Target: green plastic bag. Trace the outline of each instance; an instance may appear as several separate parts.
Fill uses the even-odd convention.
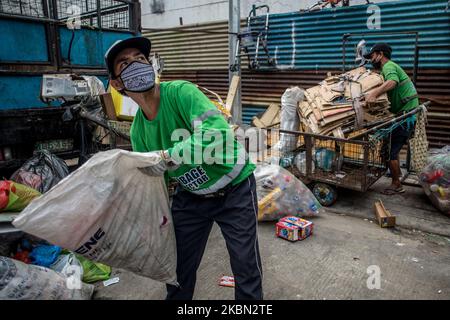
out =
[[[91,283],[103,280],[109,280],[111,273],[111,267],[97,262],[93,262],[86,258],[80,255],[76,254],[76,256],[83,268],[83,277],[82,281],[87,283]]]

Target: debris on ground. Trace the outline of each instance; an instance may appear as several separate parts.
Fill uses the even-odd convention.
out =
[[[223,275],[219,280],[219,286],[230,287],[235,287],[235,283],[234,276],[227,276]]]
[[[389,212],[384,206],[383,202],[381,200],[377,200],[374,205],[375,213],[376,216],[380,227],[394,227],[396,223],[396,217]]]
[[[103,281],[103,286],[106,287],[117,283],[121,280],[120,279],[119,277],[116,277],[112,278],[108,280]]]

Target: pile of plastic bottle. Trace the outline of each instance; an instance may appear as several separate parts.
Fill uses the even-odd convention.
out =
[[[257,166],[255,173],[257,187],[258,205],[258,219],[261,221],[274,221],[289,215],[302,217],[318,216],[321,206],[308,187],[288,171],[278,165],[262,164]]]
[[[446,214],[450,215],[450,146],[448,146],[430,153],[428,160],[428,164],[425,166],[420,175],[420,182],[425,192],[435,207]]]

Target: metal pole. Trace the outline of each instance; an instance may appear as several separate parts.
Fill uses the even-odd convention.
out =
[[[97,24],[99,29],[102,29],[102,18],[101,1],[99,0],[97,0]]]
[[[229,66],[230,66],[236,63],[238,67],[236,71],[232,72],[230,69],[229,74],[229,86],[231,85],[231,81],[234,75],[241,77],[240,61],[240,57],[236,57],[235,55],[237,43],[237,35],[240,31],[240,0],[229,0],[229,62]],[[231,110],[233,122],[239,125],[242,121],[242,115],[241,92],[241,80],[239,83],[236,93],[233,105]]]

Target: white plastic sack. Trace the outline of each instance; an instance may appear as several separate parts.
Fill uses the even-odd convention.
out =
[[[270,221],[277,220],[285,216],[290,215],[302,217],[318,216],[322,207],[310,190],[298,179],[287,170],[277,165],[271,164],[259,164],[254,173],[256,180],[256,185],[258,201],[258,221]]]
[[[300,122],[299,117],[297,111],[298,103],[303,100],[304,96],[304,90],[298,87],[287,88],[281,98],[281,110],[280,129],[294,131],[298,131]],[[280,141],[276,144],[275,148],[283,153],[285,153],[293,150],[297,147],[298,136],[290,134],[280,133]]]
[[[34,265],[29,265],[20,261],[0,256],[0,300],[89,300],[93,294],[94,286],[89,284],[79,283],[82,289],[77,289],[70,284],[67,277],[50,269]]]
[[[84,256],[89,259],[115,267],[122,268],[165,283],[176,284],[176,244],[169,204],[168,195],[163,176],[157,177],[150,176],[138,169],[155,165],[159,159],[150,154],[131,152],[122,149],[97,153],[80,168],[64,179],[47,193],[34,200],[13,223],[17,228],[64,248]]]
[[[61,254],[56,260],[50,267],[50,269],[62,274],[67,277],[74,276],[81,282],[83,278],[83,267],[79,261],[73,253],[69,253],[67,254]]]

